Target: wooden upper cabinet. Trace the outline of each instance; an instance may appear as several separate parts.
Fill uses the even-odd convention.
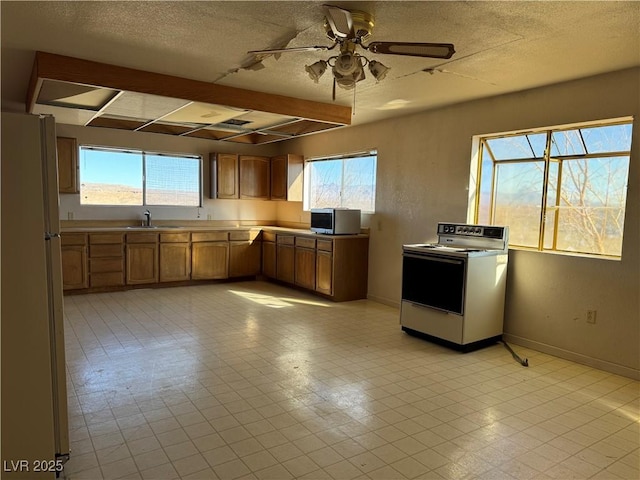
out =
[[[271,200],[302,201],[303,183],[303,157],[299,155],[287,154],[289,155],[282,155],[271,158]]]
[[[78,150],[76,138],[61,137],[57,137],[58,178],[59,186],[59,193],[69,193],[73,194],[79,192],[77,179],[78,161]]]
[[[235,199],[239,198],[239,175],[238,171],[239,167],[238,158],[238,154],[210,153],[211,166],[211,198],[226,199]]]
[[[240,180],[239,191],[241,199],[270,199],[270,166],[271,160],[267,157],[242,155],[239,158],[239,176]]]

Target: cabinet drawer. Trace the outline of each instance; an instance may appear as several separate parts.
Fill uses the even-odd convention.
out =
[[[190,241],[190,233],[160,233],[160,243],[184,243]]]
[[[90,245],[90,258],[103,257],[123,257],[123,244],[110,244],[108,245]]]
[[[316,247],[316,239],[312,238],[302,237],[296,237],[295,240],[295,245],[298,247],[304,248],[315,249]]]
[[[276,240],[276,234],[273,232],[263,231],[262,233],[262,237],[263,241],[270,242],[275,242]]]
[[[192,242],[197,242],[218,241],[228,241],[229,232],[192,232]]]
[[[277,235],[277,242],[278,244],[289,245],[294,245],[295,241],[295,237],[292,235]]]
[[[229,240],[232,241],[243,241],[250,240],[250,231],[246,230],[247,231],[233,231],[229,232]]]
[[[91,274],[97,273],[114,272],[123,272],[123,260],[120,258],[91,258],[90,261],[90,270]]]
[[[92,273],[90,277],[90,283],[91,287],[114,286],[119,286],[124,285],[124,272],[111,272],[109,273]]]
[[[158,240],[158,233],[133,233],[126,235],[126,243],[156,243]]]
[[[69,234],[65,233],[61,235],[61,246],[77,245],[81,245],[81,246],[86,244],[86,235],[83,233],[75,233]]]
[[[123,234],[119,233],[110,234],[106,234],[100,233],[102,234],[89,234],[89,243],[93,245],[96,244],[108,244],[123,243]]]
[[[333,249],[333,241],[331,240],[322,240],[318,239],[317,242],[317,249],[323,251],[331,252]]]

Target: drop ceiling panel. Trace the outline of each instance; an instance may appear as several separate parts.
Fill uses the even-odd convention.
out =
[[[193,102],[161,118],[164,120],[176,123],[181,123],[200,124],[202,125],[220,123],[244,114],[247,110],[228,107],[197,102]]]
[[[250,122],[242,126],[245,128],[253,130],[281,125],[288,122],[294,121],[298,118],[264,112],[252,111],[236,118],[239,120]]]
[[[132,131],[144,125],[147,122],[136,120],[132,120],[120,118],[111,118],[103,116],[99,116],[92,120],[88,125],[94,127],[100,127],[120,129],[128,130]]]
[[[51,105],[72,108],[78,108],[98,111],[113,98],[117,95],[118,91],[112,89],[89,86],[66,82],[43,79],[41,87],[37,99],[37,103],[47,105]]]
[[[36,104],[33,109],[32,113],[39,115],[53,115],[58,123],[85,126],[96,114],[96,112],[92,110],[85,110],[47,105]]]
[[[104,109],[102,113],[107,115],[114,116],[128,117],[153,120],[166,115],[190,103],[191,102],[181,99],[127,91],[124,91],[112,102]]]

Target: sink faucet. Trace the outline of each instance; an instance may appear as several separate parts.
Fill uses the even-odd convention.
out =
[[[144,214],[146,218],[144,222],[144,225],[148,227],[152,226],[151,225],[151,213],[148,209],[146,210],[145,210]]]

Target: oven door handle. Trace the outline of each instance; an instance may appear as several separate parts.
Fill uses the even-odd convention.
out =
[[[410,254],[404,253],[403,256],[409,258],[419,259],[451,264],[460,265],[464,264],[464,260],[446,258],[438,256],[428,255]]]

